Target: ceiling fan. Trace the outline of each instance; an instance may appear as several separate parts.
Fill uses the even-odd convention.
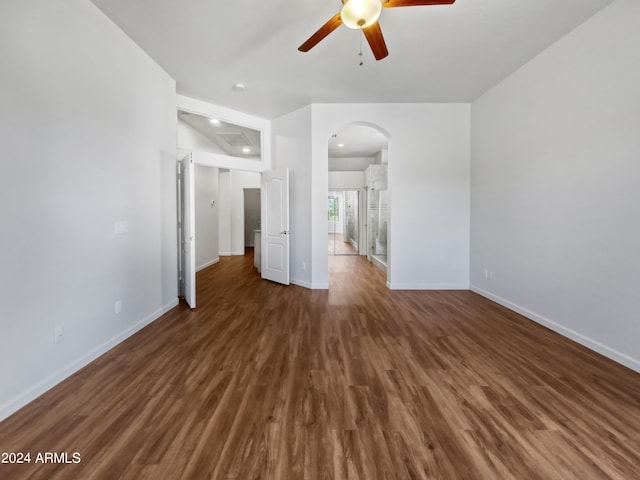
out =
[[[297,49],[302,52],[307,52],[342,24],[349,28],[362,30],[371,48],[376,60],[381,60],[389,54],[378,21],[382,8],[391,8],[413,6],[454,4],[455,0],[341,0],[343,4],[341,12],[335,15]]]

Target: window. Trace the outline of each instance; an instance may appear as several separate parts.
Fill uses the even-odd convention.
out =
[[[330,196],[328,199],[328,221],[338,221],[340,216],[339,207],[339,202],[337,197]]]

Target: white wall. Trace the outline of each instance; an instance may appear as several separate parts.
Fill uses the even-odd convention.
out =
[[[384,149],[377,153],[375,157],[375,163],[378,164],[387,164],[388,162],[388,151],[385,147]]]
[[[178,117],[177,128],[177,146],[182,150],[186,151],[215,153],[225,155],[227,154],[214,142],[199,132],[194,128],[179,118]]]
[[[0,9],[0,142],[3,156],[0,195],[4,207],[1,214],[0,277],[0,418],[5,417],[177,304],[176,173],[175,161],[176,115],[175,82],[92,4],[85,0],[3,0]],[[54,327],[64,326],[64,342],[54,345]],[[114,222],[126,222],[128,234],[114,235]],[[122,313],[115,315],[115,301],[122,300]]]
[[[217,168],[199,165],[195,165],[195,230],[196,270],[201,270],[219,261],[219,242],[218,223],[219,201],[219,177]]]
[[[326,193],[328,186],[327,140],[334,131],[347,124],[355,122],[366,122],[385,130],[390,138],[388,148],[390,204],[389,287],[400,289],[463,289],[469,287],[469,212],[470,106],[466,104],[324,104],[312,106],[312,156],[311,163],[312,191],[310,204],[305,205],[312,217],[312,285],[321,288],[328,284],[327,257]],[[301,259],[292,257],[292,266]]]
[[[583,24],[472,104],[472,199],[471,280],[474,289],[640,372],[639,284],[640,272],[640,159],[640,1],[618,0]]]
[[[328,174],[328,188],[336,190],[359,190],[363,188],[365,184],[365,171],[330,171]]]
[[[371,157],[329,157],[328,162],[328,167],[329,171],[364,171],[370,165],[376,163],[376,157],[381,153],[379,153]]]
[[[290,177],[290,282],[296,284],[310,288],[327,288],[327,285],[313,285],[311,275],[311,248],[312,244],[311,231],[311,116],[311,107],[308,106],[272,121],[272,127],[274,151],[272,157],[274,168],[289,167]],[[326,185],[323,194],[323,220],[326,228],[326,196],[327,190]],[[325,258],[327,250],[327,233],[325,229]],[[328,147],[325,141],[325,152]],[[325,163],[325,173],[328,167]]]

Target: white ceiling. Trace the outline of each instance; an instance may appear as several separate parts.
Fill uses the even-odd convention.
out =
[[[373,157],[384,148],[387,148],[387,139],[384,134],[374,128],[368,126],[357,124],[351,124],[343,127],[331,136],[328,141],[328,151],[329,157],[337,158],[354,157]]]
[[[179,111],[178,114],[179,119],[184,122],[199,133],[210,140],[228,155],[249,158],[261,158],[261,132],[256,130],[215,119],[215,123],[213,123],[211,118],[189,112]],[[244,148],[249,148],[248,152],[243,151]]]
[[[190,0],[185,2],[173,0],[91,0],[177,80],[178,93],[268,119],[273,118],[311,103],[384,102],[470,102],[613,0],[458,0],[452,5],[383,9],[380,21],[390,55],[377,63],[365,43],[364,66],[359,66],[360,33],[341,26],[308,53],[298,52],[296,48],[341,8],[340,0]],[[245,92],[235,91],[232,87],[237,81],[246,84]]]
[[[376,154],[387,147],[388,145],[386,136],[374,128],[365,125],[357,124],[349,124],[336,131],[328,140],[328,161],[329,171],[364,171],[370,165],[374,163]]]

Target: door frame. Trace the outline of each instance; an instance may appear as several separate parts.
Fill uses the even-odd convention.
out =
[[[178,164],[178,179],[177,183],[178,193],[178,236],[180,248],[178,261],[179,283],[179,293],[193,310],[196,306],[196,284],[195,239],[195,166],[192,154],[188,153]]]

